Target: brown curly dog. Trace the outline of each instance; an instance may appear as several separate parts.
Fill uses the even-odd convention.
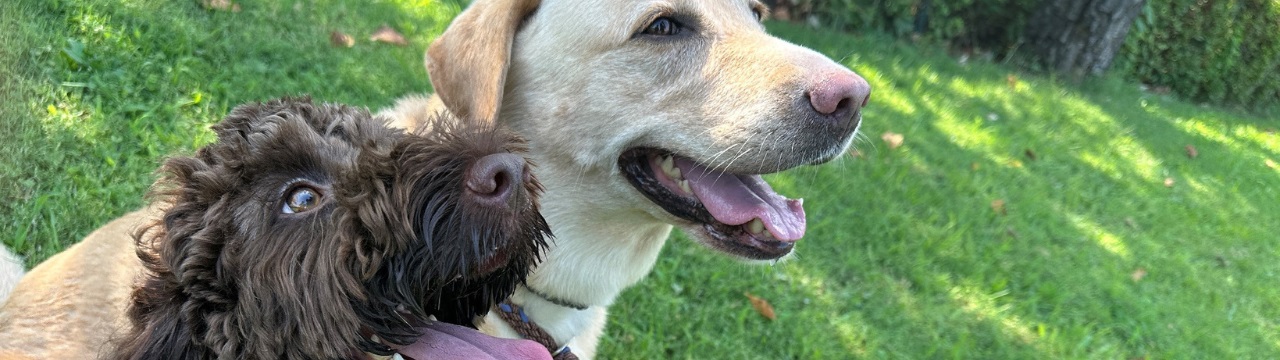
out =
[[[535,201],[541,189],[529,170],[521,140],[510,133],[465,121],[439,120],[429,133],[407,133],[391,128],[362,109],[333,105],[313,105],[309,99],[285,99],[239,107],[213,128],[219,139],[191,156],[170,158],[163,166],[164,177],[153,190],[167,205],[158,222],[137,232],[137,252],[146,269],[144,279],[134,291],[128,311],[132,331],[120,337],[115,359],[344,359],[396,355],[413,358],[547,358],[546,350],[529,341],[498,340],[443,322],[468,326],[509,294],[539,258],[549,232]]]

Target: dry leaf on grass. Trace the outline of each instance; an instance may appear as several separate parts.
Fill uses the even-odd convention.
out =
[[[1147,272],[1144,268],[1140,267],[1131,273],[1131,279],[1135,282],[1141,281],[1147,276]]]
[[[336,30],[331,33],[330,41],[334,46],[345,47],[349,48],[354,46],[354,37]]]
[[[1019,82],[1019,80],[1017,76],[1012,74],[1008,74],[1010,75],[1007,75],[1007,82],[1010,89],[1015,90],[1017,89],[1017,86]]]
[[[748,293],[743,293],[749,300],[752,306],[764,317],[770,320],[776,320],[776,314],[774,309],[768,301]]]
[[[1196,148],[1192,145],[1186,145],[1185,148],[1188,157],[1194,159],[1198,157],[1198,152]]]
[[[904,136],[901,134],[890,132],[885,132],[881,137],[884,142],[888,145],[890,149],[895,149],[899,147],[903,144],[904,140]]]
[[[240,12],[241,10],[240,5],[230,0],[200,0],[201,5],[206,9],[224,11]]]
[[[1169,177],[1167,177],[1164,181],[1164,186],[1168,188],[1170,188],[1174,186],[1175,182],[1173,178]]]
[[[1032,161],[1036,161],[1038,158],[1036,153],[1032,150],[1028,148],[1029,149],[1025,149],[1024,154],[1028,159]]]
[[[994,212],[1000,215],[1007,215],[1007,210],[1005,206],[1005,201],[1002,199],[997,199],[992,201],[990,206]]]
[[[1280,170],[1280,164],[1268,158],[1264,160],[1264,164],[1268,167],[1272,169],[1275,169]]]
[[[384,24],[377,30],[373,34],[370,38],[371,41],[382,42],[399,46],[406,46],[408,43],[404,36],[389,26]]]

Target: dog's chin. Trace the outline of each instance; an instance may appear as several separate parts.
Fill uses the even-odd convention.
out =
[[[688,158],[667,151],[649,148],[636,148],[624,152],[619,158],[621,173],[632,186],[671,218],[670,222],[679,227],[698,242],[708,247],[732,256],[749,260],[775,260],[788,256],[804,233],[806,224],[802,200],[786,198],[774,192],[759,174],[739,174],[711,169]]]

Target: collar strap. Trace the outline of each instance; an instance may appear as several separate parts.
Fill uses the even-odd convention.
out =
[[[578,360],[577,356],[573,354],[568,346],[558,346],[553,337],[547,332],[530,319],[526,315],[521,307],[512,303],[508,300],[505,300],[494,307],[500,317],[505,321],[523,338],[535,341],[547,348],[554,360]]]
[[[549,295],[526,285],[525,288],[528,292],[556,305],[570,308],[581,311],[589,309],[589,306]]]

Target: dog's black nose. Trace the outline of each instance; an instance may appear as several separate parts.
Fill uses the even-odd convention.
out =
[[[476,195],[481,201],[488,202],[496,206],[507,204],[510,199],[521,191],[529,176],[525,159],[521,156],[509,153],[502,153],[485,156],[479,159],[472,165],[467,174],[466,185],[469,191]]]

